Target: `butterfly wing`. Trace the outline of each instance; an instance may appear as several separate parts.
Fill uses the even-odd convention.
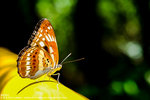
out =
[[[46,73],[50,71],[50,69],[54,69],[55,67],[58,63],[59,58],[57,44],[56,39],[53,28],[52,27],[50,23],[47,19],[41,19],[36,26],[34,31],[31,36],[31,37],[28,42],[28,46],[27,46],[21,50],[18,56],[17,64],[18,70],[19,75],[24,78],[26,77],[35,79]]]
[[[19,56],[17,62],[18,71],[19,75],[23,78],[30,78],[34,79],[37,78],[50,71],[52,64],[53,63],[49,61],[53,60],[50,58],[48,53],[47,52],[46,53],[44,49],[40,49],[37,47],[33,47],[25,46],[27,47],[23,48],[19,54]]]
[[[58,64],[59,58],[57,43],[56,38],[54,32],[54,30],[51,24],[48,19],[44,18],[45,19],[40,20],[37,24],[34,31],[31,36],[31,37],[28,42],[28,45],[32,47],[37,46],[40,48],[42,48],[47,51],[52,59],[52,62],[55,64],[51,66],[54,67]]]

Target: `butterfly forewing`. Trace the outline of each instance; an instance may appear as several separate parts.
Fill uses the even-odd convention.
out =
[[[17,64],[18,70],[19,75],[22,77],[37,78],[46,73],[49,72],[50,68],[55,68],[55,67],[58,63],[59,58],[57,45],[56,38],[54,32],[54,31],[51,24],[50,23],[47,19],[43,19],[39,21],[35,28],[35,29],[32,34],[28,42],[28,46],[27,46],[21,50],[18,56]]]
[[[33,46],[37,46],[46,50],[50,55],[50,56],[56,64],[55,65],[59,64],[58,63],[59,58],[57,44],[56,39],[53,28],[51,24],[48,20],[44,18],[45,19],[40,20],[37,24],[33,33],[32,33],[31,37],[28,42],[28,45]]]

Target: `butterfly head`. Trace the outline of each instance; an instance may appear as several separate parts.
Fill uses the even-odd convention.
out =
[[[62,67],[61,63],[60,65],[59,63],[56,67],[57,70],[59,71]]]

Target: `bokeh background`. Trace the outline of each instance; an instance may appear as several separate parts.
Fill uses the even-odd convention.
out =
[[[79,93],[91,99],[108,100],[118,100],[122,99],[131,100],[150,100],[150,41],[148,24],[149,18],[149,9],[150,2],[145,0],[141,1],[142,0],[12,0],[8,1],[4,0],[0,2],[1,20],[0,46],[7,48],[13,52],[18,54],[21,49],[27,45],[27,42],[31,35],[37,22],[42,18],[48,18],[52,24],[54,28],[57,39],[58,46],[59,50],[60,61],[62,61],[71,51],[72,55],[68,60],[72,60],[83,57],[86,59],[79,62],[65,64],[60,72],[61,74],[60,78],[60,82]]]

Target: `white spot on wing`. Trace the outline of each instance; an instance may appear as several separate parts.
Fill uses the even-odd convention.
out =
[[[56,42],[56,37],[54,41]]]
[[[27,69],[25,76],[28,76],[30,71],[28,70]]]
[[[33,34],[34,36],[36,33],[36,31],[34,31]]]
[[[52,47],[50,47],[50,53],[54,52],[53,51]]]
[[[51,54],[51,57],[54,63],[54,68],[56,65],[54,57],[54,54]]]
[[[33,46],[36,46],[36,43],[34,43]]]
[[[46,27],[50,30],[50,26]]]
[[[45,41],[45,38],[42,38],[43,41]]]
[[[50,42],[50,40],[46,35],[46,39]]]
[[[38,43],[41,45],[39,46],[44,47],[44,43],[42,41]]]
[[[39,39],[39,38],[35,41],[37,42]]]
[[[50,35],[48,34],[49,39],[50,37],[50,41],[52,41],[52,39]]]
[[[52,37],[52,41],[55,41],[53,35]]]
[[[28,53],[27,56],[30,56],[30,53]]]
[[[30,60],[30,56],[29,58],[28,56],[26,60]]]
[[[50,29],[52,29],[52,26],[50,26]]]
[[[33,53],[33,50],[29,51],[32,53]]]
[[[26,66],[26,70],[30,70],[32,68],[30,66]]]
[[[55,63],[54,58],[54,54],[51,54],[52,59]]]
[[[26,65],[30,65],[30,62],[28,61],[27,60]]]
[[[41,34],[38,36],[41,37],[43,35]]]
[[[32,42],[31,45],[34,46],[37,44],[34,42]]]

